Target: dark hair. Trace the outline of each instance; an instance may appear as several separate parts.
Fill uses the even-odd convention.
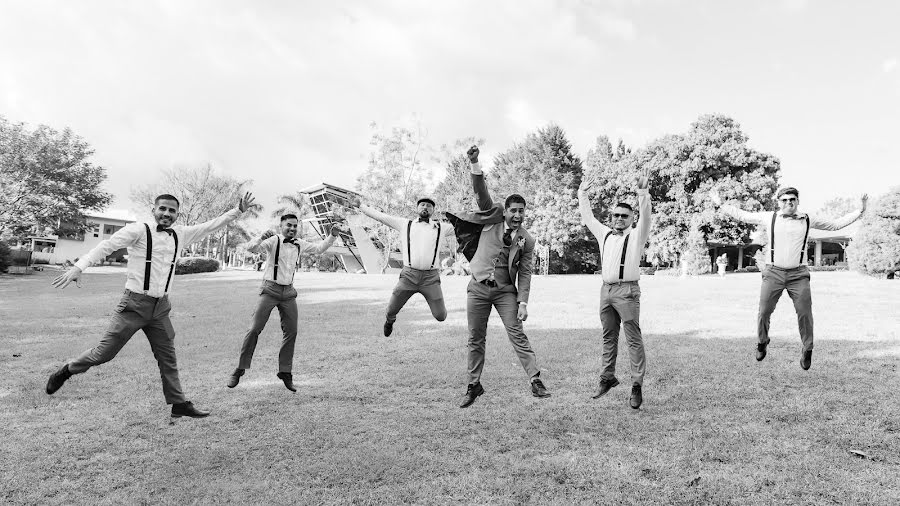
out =
[[[180,207],[180,203],[178,199],[174,196],[170,194],[161,194],[154,199],[154,205],[159,204],[157,203],[161,200],[170,200],[175,201],[178,206]]]
[[[796,197],[799,198],[799,193],[797,189],[793,187],[786,187],[779,190],[776,195],[776,198],[779,198],[786,194],[792,194]]]
[[[514,203],[520,203],[524,206],[528,205],[525,200],[521,195],[517,194],[510,194],[506,199],[504,204],[504,208],[507,209]]]
[[[634,210],[630,204],[623,202],[619,202],[613,207],[619,207],[627,209],[633,213],[635,211]]]
[[[284,223],[283,222],[289,219],[293,219],[297,220],[298,219],[296,215],[292,214],[288,213],[290,214],[285,214],[280,217],[280,222]]]

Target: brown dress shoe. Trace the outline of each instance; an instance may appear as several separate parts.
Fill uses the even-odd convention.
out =
[[[478,397],[484,393],[484,390],[479,381],[479,383],[472,384],[468,385],[466,394],[463,397],[462,403],[460,404],[460,408],[466,408],[472,405]]]
[[[597,392],[592,396],[593,400],[599,398],[606,394],[610,389],[620,384],[616,378],[612,378],[611,380],[606,379],[602,379],[599,384],[599,388]]]

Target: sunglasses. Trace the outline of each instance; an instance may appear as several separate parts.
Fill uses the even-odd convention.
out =
[[[631,217],[631,215],[629,214],[625,214],[613,213],[612,216],[613,218],[620,219],[618,218],[625,219]]]
[[[782,198],[784,199],[780,199],[780,201],[785,203],[798,201],[797,200],[797,198]]]

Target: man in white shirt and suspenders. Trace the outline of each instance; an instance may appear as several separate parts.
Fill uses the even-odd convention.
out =
[[[292,380],[292,367],[298,324],[297,292],[293,285],[293,278],[302,254],[320,254],[331,247],[340,230],[337,226],[333,227],[326,239],[315,244],[296,238],[298,232],[299,220],[295,214],[286,214],[280,217],[280,235],[267,230],[261,237],[249,243],[247,249],[254,252],[265,251],[267,256],[262,285],[251,328],[244,337],[240,353],[238,368],[233,372],[227,383],[228,388],[234,388],[250,366],[260,333],[264,328],[273,309],[277,307],[280,315],[283,339],[279,355],[279,371],[277,375],[289,390],[297,392]]]
[[[417,200],[416,219],[409,219],[388,215],[362,203],[355,197],[349,201],[350,208],[356,208],[364,214],[398,231],[401,238],[401,251],[403,255],[403,267],[387,308],[383,331],[385,336],[391,335],[397,315],[412,295],[420,292],[428,304],[434,318],[438,321],[444,321],[448,315],[441,290],[439,248],[442,238],[453,233],[453,227],[448,223],[433,218],[435,207],[435,201],[427,196]]]
[[[780,210],[772,212],[747,212],[731,205],[723,205],[717,189],[710,190],[710,200],[724,214],[738,221],[754,224],[768,228],[768,244],[764,246],[764,257],[767,264],[761,267],[762,282],[758,316],[758,339],[756,359],[760,361],[765,358],[769,337],[770,318],[783,291],[787,290],[793,302],[797,315],[802,344],[800,365],[805,370],[810,369],[813,346],[813,318],[811,306],[810,273],[805,260],[809,229],[838,230],[851,224],[862,215],[866,207],[868,197],[864,194],[861,199],[861,209],[832,221],[798,212],[799,194],[797,188],[787,187],[779,190],[776,195]]]
[[[634,210],[628,203],[620,202],[611,211],[612,227],[605,226],[594,217],[587,191],[594,183],[593,177],[584,179],[578,190],[579,207],[583,222],[590,230],[600,244],[602,280],[600,311],[603,336],[602,371],[598,391],[592,396],[597,399],[619,384],[615,376],[615,370],[618,348],[619,326],[623,327],[630,354],[632,386],[630,405],[637,410],[642,404],[642,386],[646,364],[645,353],[639,321],[640,311],[640,263],[650,231],[651,201],[649,194],[649,170],[645,169],[638,179],[637,188],[639,217],[636,228],[631,228],[634,221]]]
[[[239,202],[238,207],[213,220],[194,226],[172,226],[178,216],[179,202],[176,197],[166,194],[156,197],[152,211],[156,223],[130,223],[102,242],[76,262],[74,266],[53,281],[53,287],[64,288],[74,281],[80,287],[80,275],[85,268],[121,248],[127,248],[128,254],[126,289],[112,316],[108,329],[98,345],[65,364],[50,376],[46,388],[47,394],[54,394],[72,374],[80,374],[92,367],[112,360],[138,330],[144,331],[158,363],[166,403],[172,405],[172,417],[206,417],[210,412],[199,410],[186,400],[180,385],[174,342],[175,333],[169,317],[171,308],[168,294],[179,250],[234,221],[252,205],[254,199],[248,192]]]

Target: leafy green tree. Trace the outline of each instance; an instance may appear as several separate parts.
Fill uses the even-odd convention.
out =
[[[857,211],[859,207],[859,198],[841,197],[835,197],[825,202],[819,210],[814,214],[818,217],[833,219],[841,217],[854,211]]]
[[[524,141],[501,153],[494,159],[494,167],[487,175],[486,179],[495,199],[500,200],[513,193],[521,194],[527,200],[527,218],[530,222],[527,228],[534,236],[539,246],[548,247],[552,253],[550,263],[550,272],[568,271],[566,249],[571,240],[584,237],[577,207],[576,191],[582,177],[582,163],[578,156],[574,154],[563,130],[557,125],[552,124],[527,135]]]
[[[900,186],[893,188],[876,202],[862,217],[860,227],[847,249],[848,263],[850,267],[862,273],[874,276],[894,276],[896,272],[900,270]]]
[[[90,161],[94,151],[86,141],[67,128],[60,132],[46,125],[39,125],[32,130],[22,123],[11,123],[0,115],[0,216],[0,237],[9,236],[21,237],[33,231],[41,231],[47,228],[55,232],[62,222],[80,232],[89,227],[83,212],[101,210],[109,205],[113,197],[101,189],[106,177],[106,170]]]

